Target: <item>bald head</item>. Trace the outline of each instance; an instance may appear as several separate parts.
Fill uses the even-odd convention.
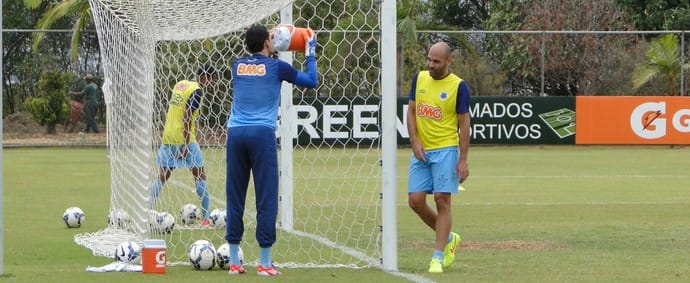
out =
[[[445,42],[438,42],[434,44],[433,44],[429,50],[429,53],[436,53],[436,54],[445,58],[450,58],[451,53],[452,51],[449,45]]]
[[[451,63],[451,48],[447,43],[443,42],[438,42],[433,44],[429,50],[427,56],[427,66],[429,70],[430,75],[435,79],[441,79],[449,74],[449,67]]]

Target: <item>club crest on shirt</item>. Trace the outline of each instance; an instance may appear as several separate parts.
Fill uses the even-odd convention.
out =
[[[440,97],[441,100],[446,100],[448,97],[448,93],[444,92],[441,92],[439,97]]]

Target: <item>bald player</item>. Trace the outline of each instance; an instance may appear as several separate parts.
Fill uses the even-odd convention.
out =
[[[412,79],[410,91],[407,117],[409,137],[413,153],[410,161],[408,187],[408,203],[411,208],[435,233],[435,247],[429,267],[430,273],[441,273],[452,264],[455,258],[455,252],[460,243],[461,239],[457,233],[451,232],[452,221],[451,204],[451,195],[458,194],[458,185],[467,179],[469,172],[467,160],[469,144],[469,133],[470,121],[469,108],[470,92],[467,83],[462,79],[448,70],[452,62],[450,46],[444,42],[437,42],[428,51],[426,61],[428,70],[418,72]],[[432,194],[436,205],[436,210],[427,204],[427,194]]]

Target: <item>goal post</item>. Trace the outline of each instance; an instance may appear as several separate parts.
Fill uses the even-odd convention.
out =
[[[153,210],[168,212],[177,218],[172,233],[162,234],[150,229],[151,184],[157,177],[156,153],[160,144],[171,88],[180,79],[194,79],[198,66],[209,64],[222,74],[220,80],[205,88],[197,123],[197,139],[202,149],[210,199],[210,210],[225,208],[225,160],[226,122],[233,102],[229,68],[235,59],[249,55],[244,48],[243,29],[256,22],[270,27],[281,22],[313,28],[318,38],[317,61],[320,83],[316,90],[306,90],[284,82],[281,94],[281,110],[276,135],[279,146],[280,186],[279,198],[278,238],[273,250],[273,258],[280,267],[383,267],[389,271],[397,268],[397,241],[388,237],[396,237],[396,166],[395,153],[397,145],[395,87],[395,1],[331,1],[325,0],[281,1],[250,0],[234,1],[138,1],[90,0],[102,53],[111,179],[110,223],[98,232],[75,235],[75,241],[91,250],[95,255],[112,256],[117,243],[128,240],[140,242],[147,238],[165,239],[168,249],[168,260],[173,264],[185,264],[188,245],[199,239],[210,240],[216,247],[224,243],[225,227],[202,228],[198,223],[182,223],[178,213],[182,206],[190,203],[200,207],[191,173],[185,169],[176,169],[164,185]],[[252,265],[259,256],[259,249],[254,236],[256,229],[253,181],[250,183],[244,219],[245,231],[241,245],[247,264]],[[301,52],[281,52],[278,57],[302,70],[305,59]],[[384,10],[389,14],[385,26],[381,17]]]

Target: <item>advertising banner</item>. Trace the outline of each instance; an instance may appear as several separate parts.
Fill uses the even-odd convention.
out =
[[[471,126],[470,138],[472,144],[575,144],[575,97],[473,97],[470,104]],[[380,122],[380,98],[362,98],[338,99],[326,98],[301,98],[294,101],[296,118],[293,132],[297,133],[297,142],[301,145],[341,144],[354,145],[369,145],[379,142]],[[409,145],[409,137],[407,129],[407,108],[408,100],[405,96],[397,99],[398,112],[396,123],[398,145]]]
[[[576,103],[577,108],[576,143],[581,144],[690,144],[690,98],[686,97],[652,96],[586,96],[577,98]]]
[[[471,144],[574,144],[575,138],[575,97],[473,97],[470,105],[471,123]]]

